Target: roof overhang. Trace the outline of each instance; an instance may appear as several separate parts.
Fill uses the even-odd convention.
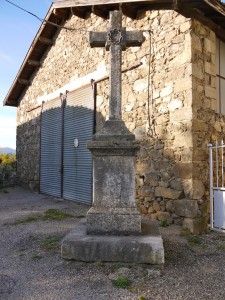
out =
[[[52,3],[50,8],[31,45],[12,85],[4,100],[3,104],[9,106],[18,106],[19,100],[30,84],[32,76],[37,69],[41,64],[41,60],[46,50],[54,44],[54,37],[57,31],[72,14],[84,19],[87,18],[90,13],[93,13],[103,18],[107,19],[109,15],[109,11],[117,9],[122,10],[123,14],[133,19],[137,17],[139,11],[154,10],[174,10],[189,18],[194,18],[206,25],[215,32],[218,37],[225,40],[225,5],[218,0],[144,0],[140,1],[136,0],[122,0],[118,1],[114,0],[66,0]]]

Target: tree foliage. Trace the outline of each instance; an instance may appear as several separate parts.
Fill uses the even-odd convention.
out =
[[[13,171],[15,170],[16,166],[16,155],[14,154],[0,154],[0,166],[4,167],[3,168],[7,167]]]

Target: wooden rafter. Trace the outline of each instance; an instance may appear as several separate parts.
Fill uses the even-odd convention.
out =
[[[36,61],[34,60],[28,59],[28,61],[27,61],[29,65],[36,67],[42,66],[41,65],[40,61]]]
[[[47,45],[53,45],[53,41],[54,40],[50,39],[40,36],[39,39],[40,42]]]
[[[19,84],[27,86],[30,85],[30,81],[26,79],[18,78],[18,82]]]
[[[87,15],[89,12],[90,10],[91,12],[91,7],[87,7],[89,8],[85,7],[86,8],[79,7],[71,7],[71,13],[76,16],[83,19],[86,19]]]

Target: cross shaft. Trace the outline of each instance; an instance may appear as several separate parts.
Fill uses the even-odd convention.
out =
[[[110,72],[109,76],[110,88],[109,113],[109,120],[121,120],[122,116],[121,102],[122,82],[122,74],[121,70],[122,66],[122,51],[131,46],[141,46],[144,40],[143,33],[140,31],[126,31],[126,29],[122,27],[122,13],[119,11],[110,11],[110,26],[107,32],[90,32],[89,37],[90,47],[106,47],[106,50],[110,50]]]

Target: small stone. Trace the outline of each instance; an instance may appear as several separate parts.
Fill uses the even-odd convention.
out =
[[[148,209],[143,205],[142,204],[140,205],[139,206],[141,214],[147,214],[148,213]]]
[[[182,193],[181,191],[177,191],[166,187],[156,187],[155,191],[155,195],[156,197],[160,197],[172,199],[179,199],[181,197]]]
[[[153,208],[156,212],[160,211],[160,206],[159,202],[155,201],[153,203]]]
[[[139,79],[135,81],[134,84],[133,88],[135,92],[141,92],[148,88],[148,80],[146,79]]]
[[[174,204],[172,200],[170,200],[166,202],[166,211],[170,212],[171,213],[175,212],[174,211]]]
[[[173,220],[169,212],[165,212],[159,211],[161,212],[157,212],[157,217],[159,221],[166,221],[170,224],[172,224]]]
[[[156,278],[161,276],[162,274],[161,270],[151,269],[147,269],[147,277],[150,278]]]

